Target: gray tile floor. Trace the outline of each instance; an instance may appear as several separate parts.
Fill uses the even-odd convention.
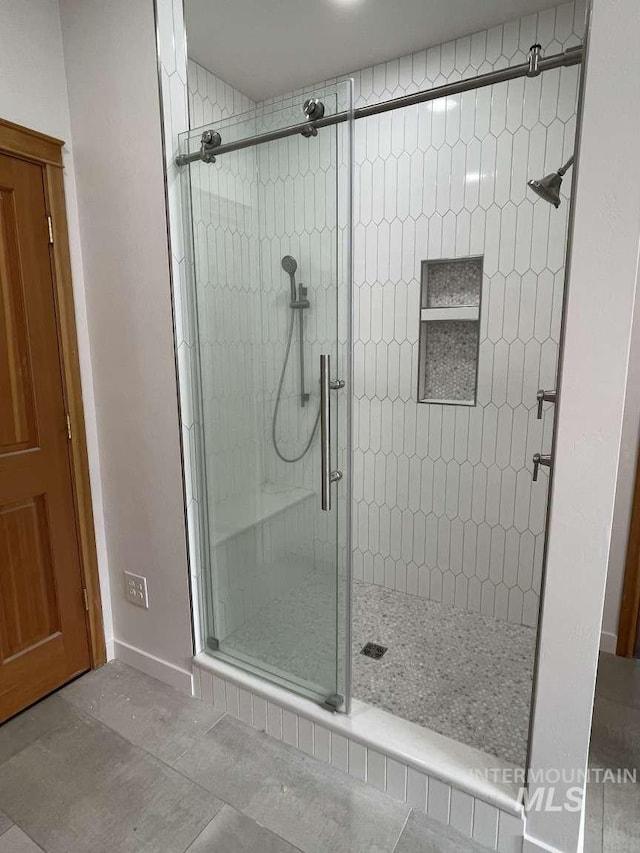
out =
[[[603,653],[600,658],[593,717],[590,768],[636,769],[640,781],[640,661],[626,659]],[[585,853],[638,853],[640,849],[640,784],[605,782],[588,784],[587,790],[585,834]]]
[[[208,853],[324,853],[328,849],[341,853],[482,853],[482,849],[395,800],[219,712],[115,661],[79,680],[0,727],[0,853]]]
[[[115,661],[84,677],[0,727],[0,853],[224,853],[323,853],[327,849],[341,853],[480,853],[484,850],[422,815],[326,765]],[[599,672],[590,761],[591,767],[632,768],[640,766],[640,663],[602,655]],[[588,786],[585,853],[636,853],[640,848],[640,785],[605,783]]]

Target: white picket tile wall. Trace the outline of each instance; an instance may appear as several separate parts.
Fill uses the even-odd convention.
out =
[[[527,190],[526,179],[556,170],[573,152],[579,70],[574,67],[359,121],[355,128],[354,314],[354,577],[531,627],[537,624],[547,492],[547,472],[533,485],[531,455],[550,449],[554,410],[546,405],[543,422],[536,419],[536,393],[539,387],[555,388],[562,303],[570,173],[563,186],[563,205],[556,211]],[[462,407],[416,404],[421,260],[484,255],[477,407]],[[356,107],[524,61],[530,44],[539,41],[547,55],[581,42],[585,6],[568,4],[354,74]]]
[[[246,688],[242,688],[196,664],[194,680],[196,695],[204,701],[235,718],[334,767],[427,814],[440,823],[451,826],[462,834],[499,853],[522,853],[523,822],[519,817],[450,784],[350,738],[329,729],[318,722],[268,700]]]
[[[253,495],[260,488],[262,463],[259,436],[260,430],[260,286],[258,252],[258,205],[255,149],[229,153],[214,165],[196,164],[190,170],[194,254],[196,307],[202,376],[201,391],[203,430],[202,437],[211,524],[215,524],[216,505],[238,495]],[[189,61],[189,103],[192,126],[221,121],[238,112],[245,113],[255,106],[252,101],[196,63]],[[252,133],[255,123],[249,120],[245,130]]]

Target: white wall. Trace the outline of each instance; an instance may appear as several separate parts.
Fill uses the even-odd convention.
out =
[[[57,0],[0,0],[0,27],[2,75],[2,86],[0,90],[0,112],[3,118],[67,140],[70,135],[69,115],[62,41]]]
[[[66,141],[63,151],[66,200],[79,352],[98,558],[105,630],[108,650],[112,647],[113,632],[110,599],[107,554],[104,524],[99,454],[86,301],[86,292],[79,232],[75,172],[59,11],[57,0],[0,0],[0,117]]]
[[[605,588],[627,386],[632,325],[638,281],[638,256],[640,244],[640,163],[635,152],[640,131],[640,76],[629,71],[629,62],[640,37],[640,6],[636,0],[594,0],[587,70],[583,122],[577,174],[575,218],[569,276],[566,333],[558,423],[546,583],[541,626],[539,671],[531,749],[532,769],[547,768],[582,770],[586,767]],[[524,850],[576,851],[580,842],[580,813],[546,811],[529,814],[527,832],[532,840]],[[624,168],[609,168],[613,156]]]
[[[185,689],[190,689],[191,627],[180,448],[167,239],[153,4],[148,0],[102,2],[98,0],[62,0],[61,12],[78,183],[78,200],[85,269],[109,563],[116,655]],[[148,577],[150,608],[145,611],[125,601],[123,571],[130,570]]]

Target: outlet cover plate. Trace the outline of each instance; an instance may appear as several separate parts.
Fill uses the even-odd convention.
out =
[[[124,572],[125,580],[125,588],[127,600],[136,605],[146,609],[149,607],[147,585],[147,581],[146,577],[137,575],[126,571]]]

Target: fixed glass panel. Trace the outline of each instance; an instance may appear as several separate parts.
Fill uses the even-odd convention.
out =
[[[203,512],[200,518],[203,574],[200,590],[205,649],[322,702],[330,699],[341,707],[347,692],[347,531],[348,387],[329,389],[330,417],[326,424],[330,472],[341,471],[344,479],[331,484],[331,510],[322,509],[321,480],[320,357],[330,358],[330,381],[347,378],[349,346],[350,83],[282,101],[183,135],[180,153],[198,151],[205,129],[221,134],[223,146],[304,122],[303,102],[310,96],[322,102],[325,116],[343,112],[348,120],[305,134],[297,133],[221,154],[211,163],[197,161],[183,169],[188,234],[192,235],[192,287],[198,342],[193,364],[194,384],[200,391],[193,418],[201,441],[201,463],[195,477]]]

